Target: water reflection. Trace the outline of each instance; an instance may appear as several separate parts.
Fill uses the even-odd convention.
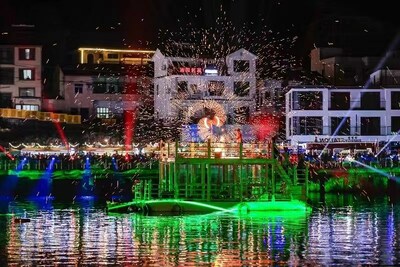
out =
[[[0,221],[0,226],[7,231],[0,232],[1,247],[0,265],[87,265],[96,263],[100,265],[151,266],[235,266],[320,265],[395,264],[399,263],[399,204],[389,202],[387,198],[371,201],[362,200],[353,197],[331,196],[327,195],[324,202],[316,202],[312,213],[251,213],[245,216],[235,216],[223,213],[204,215],[176,216],[145,216],[133,214],[107,214],[103,206],[87,198],[75,203],[56,203],[50,199],[24,202],[2,201]],[[31,221],[26,223],[17,223],[13,218],[24,215]]]
[[[319,259],[319,262],[324,265],[331,265],[336,263],[352,265],[357,264],[365,264],[396,265],[400,263],[399,258],[399,248],[398,239],[399,219],[398,215],[399,209],[399,203],[390,203],[388,198],[363,200],[352,196],[346,196],[333,195],[325,202],[331,204],[313,212],[309,224],[308,244],[304,251],[307,258],[312,258]]]

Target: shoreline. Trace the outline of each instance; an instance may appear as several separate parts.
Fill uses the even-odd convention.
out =
[[[0,197],[27,197],[36,194],[42,196],[52,196],[64,199],[72,199],[78,196],[85,195],[92,195],[107,200],[111,200],[121,198],[130,200],[133,196],[133,187],[137,181],[144,179],[151,179],[155,181],[159,179],[159,168],[147,169],[132,169],[124,171],[115,171],[107,169],[95,168],[89,171],[87,170],[58,170],[50,172],[34,170],[26,170],[18,171],[14,170],[0,170]],[[400,190],[400,167],[392,168],[369,169],[360,167],[345,169],[341,168],[325,169],[320,169],[310,176],[309,183],[309,193],[336,193],[340,194],[349,193],[360,193],[366,195],[392,195]]]

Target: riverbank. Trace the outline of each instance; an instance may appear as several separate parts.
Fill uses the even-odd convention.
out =
[[[89,170],[61,170],[49,172],[34,170],[24,170],[20,171],[10,170],[0,172],[0,197],[5,198],[22,199],[39,196],[46,197],[50,197],[65,200],[72,200],[78,197],[85,196],[92,196],[96,198],[107,200],[121,199],[132,200],[132,186],[138,181],[142,179],[158,179],[158,169],[134,169],[116,172],[111,170],[95,169]]]
[[[19,171],[13,170],[0,170],[0,197],[17,198],[26,198],[30,196],[50,196],[61,199],[69,200],[80,196],[89,195],[105,200],[122,199],[131,200],[133,197],[132,189],[135,184],[144,179],[149,179],[158,184],[159,168],[137,168],[124,171],[117,171],[109,169],[99,168],[93,168],[89,170],[57,170],[50,172],[35,170],[23,170]],[[366,195],[392,195],[400,190],[400,168],[371,168],[355,167],[357,168],[344,168],[309,170],[309,184],[308,188],[309,192],[326,193],[353,193]]]
[[[392,168],[375,168],[368,166],[364,167],[341,168],[310,170],[310,177],[309,192],[341,193],[351,193],[376,194],[380,195],[383,194],[390,194],[400,190],[400,167]]]

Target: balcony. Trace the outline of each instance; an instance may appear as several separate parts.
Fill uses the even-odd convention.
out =
[[[345,127],[345,126],[340,129],[336,131],[336,129],[330,126],[326,127],[304,126],[306,127],[293,127],[291,130],[290,136],[297,135],[316,135],[314,136],[323,135],[348,136],[382,136],[395,135],[398,133],[393,130],[391,126],[386,126],[374,127],[366,125],[365,126],[349,127]]]
[[[357,100],[359,101],[341,102],[334,102],[332,101],[328,103],[328,110],[333,110],[331,111],[338,110],[385,110],[386,108],[386,102],[385,100],[373,101],[365,101]],[[292,104],[293,110],[322,110],[322,106],[321,103],[299,103],[295,101]]]
[[[161,160],[164,161],[169,161],[189,159],[220,159],[224,160],[231,159],[272,159],[272,144],[264,142],[260,143],[233,143],[211,142],[205,142],[184,142],[166,143],[161,146],[160,152]]]

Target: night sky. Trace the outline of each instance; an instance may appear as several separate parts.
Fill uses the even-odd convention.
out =
[[[339,30],[332,21],[340,21],[340,17],[368,17],[373,22],[383,26],[374,28],[362,26],[353,30],[359,31],[360,36],[352,34],[358,46],[370,37],[376,40],[370,43],[385,46],[392,36],[393,30],[400,26],[400,22],[396,17],[397,9],[387,5],[373,5],[361,4],[356,1],[326,0],[310,0],[300,1],[284,0],[280,1],[244,0],[193,0],[165,0],[125,1],[121,0],[109,1],[102,0],[90,1],[71,1],[43,0],[29,1],[23,0],[0,0],[0,29],[2,33],[10,31],[10,24],[28,24],[35,25],[35,29],[41,33],[40,38],[44,45],[69,45],[76,46],[89,44],[119,47],[140,48],[157,48],[160,33],[171,32],[178,36],[194,29],[215,27],[221,17],[231,22],[234,27],[240,28],[246,25],[252,30],[257,31],[266,26],[276,33],[298,35],[297,50],[298,54],[307,53],[313,45],[339,44],[340,38],[334,36]],[[333,26],[324,31],[325,37],[320,39],[317,29],[321,19],[331,21]],[[10,37],[3,34],[0,37],[0,43]],[[387,39],[373,34],[381,35],[386,34]],[[348,27],[353,27],[353,23],[349,23]]]

